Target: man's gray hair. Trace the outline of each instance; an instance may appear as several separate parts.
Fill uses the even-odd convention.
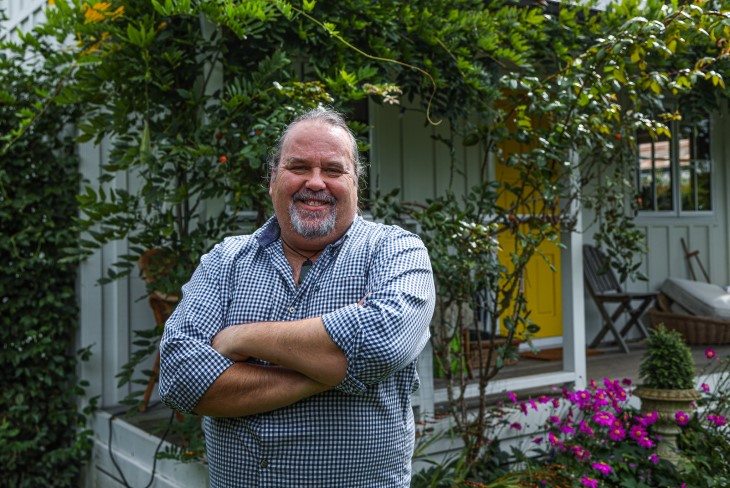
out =
[[[292,129],[297,124],[304,121],[318,121],[344,130],[349,137],[351,158],[354,167],[357,184],[364,173],[364,165],[360,157],[357,141],[354,134],[347,125],[344,116],[340,113],[330,108],[321,107],[317,107],[306,112],[300,115],[291,122],[282,133],[268,159],[268,175],[276,176],[280,161],[284,142]]]

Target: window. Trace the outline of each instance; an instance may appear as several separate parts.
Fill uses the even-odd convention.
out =
[[[639,159],[638,183],[639,191],[639,211],[662,212],[673,215],[680,215],[684,213],[712,212],[712,166],[710,158],[710,121],[708,117],[697,120],[683,120],[670,123],[670,129],[674,137],[670,139],[665,137],[654,140],[647,132],[640,132],[637,136]]]

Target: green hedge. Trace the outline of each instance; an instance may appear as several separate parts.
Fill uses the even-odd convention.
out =
[[[0,157],[0,327],[0,485],[16,487],[76,486],[80,470],[90,451],[90,434],[85,428],[84,415],[77,409],[77,399],[81,391],[76,374],[78,356],[74,348],[78,317],[75,293],[76,264],[59,264],[65,248],[76,245],[76,237],[70,230],[72,219],[77,213],[75,198],[79,184],[78,163],[71,138],[63,137],[65,120],[71,115],[67,110],[51,107],[23,134],[8,144],[18,120],[17,113],[39,101],[45,73],[36,71],[32,77],[22,70],[23,58],[0,53],[0,134],[5,136],[1,142],[6,151]]]

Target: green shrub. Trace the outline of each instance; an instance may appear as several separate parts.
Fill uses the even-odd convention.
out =
[[[658,328],[652,329],[647,340],[647,349],[640,363],[639,375],[643,386],[650,388],[663,389],[690,389],[694,387],[695,370],[694,361],[690,350],[679,332],[668,329],[661,323]]]
[[[90,438],[84,427],[84,416],[78,412],[77,395],[81,393],[75,373],[77,358],[74,349],[77,314],[75,294],[76,264],[59,264],[64,248],[75,245],[76,237],[69,231],[71,220],[77,211],[75,199],[79,178],[72,140],[61,136],[69,113],[53,107],[20,137],[8,146],[19,111],[26,110],[42,98],[43,80],[48,79],[42,69],[30,75],[22,68],[28,62],[21,51],[15,54],[0,54],[0,134],[6,134],[0,146],[8,149],[1,154],[0,177],[0,255],[3,265],[0,269],[0,368],[3,372],[0,384],[0,485],[16,487],[55,487],[76,486],[80,469],[89,452]]]

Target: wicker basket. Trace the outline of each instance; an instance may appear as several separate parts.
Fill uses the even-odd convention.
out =
[[[669,329],[678,331],[683,335],[687,344],[693,345],[708,344],[717,345],[730,343],[730,321],[711,317],[696,316],[663,311],[656,309],[651,309],[650,313],[652,325],[657,326],[662,323]]]

